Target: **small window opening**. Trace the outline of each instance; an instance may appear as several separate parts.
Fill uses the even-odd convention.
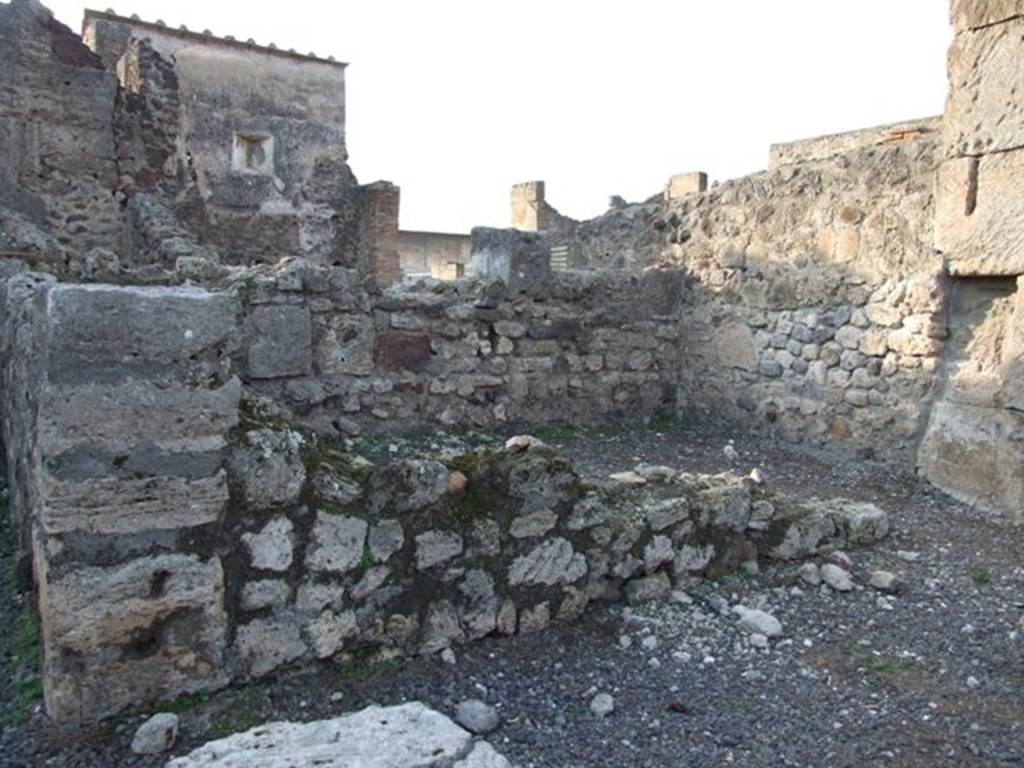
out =
[[[273,137],[266,134],[235,132],[232,153],[232,167],[235,172],[265,175],[273,175]]]

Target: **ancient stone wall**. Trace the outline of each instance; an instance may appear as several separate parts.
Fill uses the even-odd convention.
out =
[[[771,431],[796,440],[869,448],[889,454],[907,456],[919,437],[923,422],[922,404],[932,395],[945,326],[942,265],[931,249],[932,175],[937,160],[935,143],[927,138],[898,145],[866,148],[831,159],[782,168],[721,185],[701,196],[666,206],[652,222],[666,244],[661,257],[684,267],[691,279],[692,311],[684,322],[694,337],[684,356],[682,395],[696,415],[758,431]]]
[[[644,203],[618,207],[595,219],[577,223],[568,242],[574,267],[629,273],[665,264],[686,274],[681,323],[687,343],[681,348],[677,404],[689,416],[741,429],[777,433],[793,440],[871,450],[909,459],[921,435],[928,401],[934,394],[945,327],[944,300],[947,291],[942,260],[932,251],[933,177],[941,156],[936,132],[924,129],[895,143],[866,141],[850,151],[780,167],[698,191],[663,196]]]
[[[338,235],[356,228],[362,197],[346,161],[344,64],[319,58],[117,16],[91,11],[86,14],[84,38],[110,70],[117,70],[122,87],[116,117],[124,183],[149,191],[158,186],[200,243],[216,250],[224,263],[248,264],[301,255],[320,261],[333,261],[342,250]]]
[[[579,614],[590,599],[623,591],[635,599],[664,593],[675,581],[757,556],[790,557],[873,538],[885,527],[877,511],[842,504],[794,508],[747,479],[691,477],[649,466],[605,486],[585,486],[563,460],[530,439],[459,455],[369,461],[353,453],[347,437],[404,431],[649,418],[660,411],[803,442],[917,460],[935,484],[986,508],[1019,512],[1024,501],[1021,453],[1021,219],[1016,168],[1024,144],[1013,88],[1020,76],[1020,3],[955,2],[950,98],[941,139],[931,129],[833,137],[776,152],[777,168],[705,189],[696,183],[581,223],[556,214],[536,182],[518,186],[513,198],[519,230],[474,229],[469,278],[400,283],[399,190],[388,182],[356,186],[344,155],[343,68],[330,62],[95,13],[86,28],[95,56],[33,0],[0,5],[0,59],[15,75],[1,86],[0,246],[29,256],[1,273],[3,426],[15,510],[36,587],[43,633],[47,708],[56,719],[85,718],[270,672],[286,663],[340,655],[362,645],[425,653],[496,631],[524,631]],[[67,279],[119,283],[82,285],[27,271],[29,263]],[[561,252],[571,271],[552,271],[551,245]]]
[[[769,170],[780,166],[827,159],[866,147],[892,145],[929,136],[936,138],[942,127],[942,116],[935,116],[927,118],[884,125],[771,145],[769,153]]]
[[[114,76],[72,31],[54,19],[51,13],[34,0],[17,0],[0,5],[0,62],[4,71],[0,84],[0,205],[38,227],[53,233],[61,247],[73,245],[84,253],[94,246],[115,248],[120,230],[119,207],[113,195],[117,182],[112,117],[117,84]],[[0,252],[19,245],[0,232]]]
[[[233,360],[245,360],[247,376],[298,373],[309,348],[290,354],[271,329],[248,342],[236,324],[247,311],[236,291],[68,285],[26,274],[10,279],[3,308],[10,365],[6,384],[24,399],[5,419],[18,489],[12,507],[30,541],[44,652],[46,710],[57,720],[89,719],[262,675],[303,660],[326,659],[369,648],[396,653],[431,653],[491,634],[535,631],[580,616],[590,600],[625,595],[633,601],[665,596],[676,582],[727,570],[758,556],[795,559],[827,547],[852,546],[886,535],[887,517],[874,507],[843,502],[803,504],[779,498],[749,478],[689,476],[667,467],[639,467],[606,483],[584,484],[565,460],[533,438],[521,437],[475,450],[372,460],[351,451],[349,442],[289,426],[285,410],[233,376]],[[284,324],[294,349],[300,304],[255,304],[272,329]],[[391,338],[376,354],[383,368],[415,364],[423,347]],[[557,328],[552,320],[494,337],[527,345],[531,328]],[[388,317],[418,318],[422,305],[381,310]]]
[[[670,270],[633,276],[556,274],[527,293],[511,293],[503,283],[471,278],[451,282],[414,284],[379,293],[366,293],[355,271],[296,261],[265,273],[248,275],[240,287],[245,317],[244,368],[242,374],[251,387],[284,405],[297,419],[330,431],[398,431],[427,426],[459,427],[561,421],[597,422],[609,417],[640,420],[673,403],[681,340],[679,295],[680,275]]]
[[[950,90],[943,125],[944,160],[937,171],[935,193],[934,245],[947,265],[952,288],[948,319],[951,336],[942,370],[941,387],[918,458],[923,474],[940,488],[983,509],[1024,520],[1024,420],[1021,410],[1024,392],[1024,305],[1020,288],[1024,265],[1024,194],[1020,172],[1024,165],[1024,69],[1021,65],[1024,35],[1024,4],[1017,2],[984,2],[956,0],[951,4],[955,35],[949,59]]]

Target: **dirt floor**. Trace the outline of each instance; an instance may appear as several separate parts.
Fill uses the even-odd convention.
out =
[[[646,429],[608,433],[567,429],[546,430],[540,435],[573,458],[582,474],[595,478],[645,461],[700,472],[760,470],[776,490],[798,496],[847,497],[874,502],[892,514],[893,530],[886,542],[869,549],[852,551],[854,591],[840,593],[802,581],[797,564],[762,564],[758,573],[740,572],[675,593],[673,600],[630,607],[620,603],[593,607],[580,623],[534,635],[489,640],[457,649],[456,664],[446,665],[437,657],[385,661],[362,658],[322,665],[214,694],[178,700],[169,708],[181,714],[181,736],[172,754],[184,754],[205,741],[271,720],[325,718],[374,704],[421,700],[449,714],[463,698],[481,698],[497,707],[503,722],[488,740],[518,766],[894,766],[1024,766],[1024,532],[971,510],[908,475],[875,462],[846,460],[767,440],[735,438],[736,460],[727,459],[723,435]],[[167,758],[138,758],[127,747],[143,715],[126,716],[85,731],[57,729],[39,710],[33,625],[10,578],[11,536],[7,532],[2,555],[5,579],[0,588],[0,672],[7,683],[0,692],[0,766],[160,766]],[[785,633],[763,650],[737,625],[732,606],[761,607],[781,620]],[[879,568],[898,573],[905,584],[899,593],[887,596],[868,586],[868,572]],[[613,695],[615,710],[603,719],[590,712],[589,700],[597,692]]]

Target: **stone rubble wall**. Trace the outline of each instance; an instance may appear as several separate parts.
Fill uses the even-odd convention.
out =
[[[16,0],[0,5],[0,65],[4,71],[0,89],[0,205],[39,228],[51,232],[62,247],[75,247],[83,253],[94,247],[115,248],[120,230],[119,208],[111,193],[118,183],[112,122],[117,82],[114,74],[103,69],[102,63],[74,33],[34,0]],[[0,251],[19,249],[24,245],[0,222]]]
[[[923,427],[923,406],[933,394],[946,327],[944,313],[946,290],[941,262],[931,250],[932,176],[936,161],[935,140],[928,138],[892,146],[864,148],[836,158],[782,168],[718,186],[704,196],[669,207],[660,214],[667,246],[662,257],[687,270],[693,295],[684,324],[693,338],[684,355],[682,391],[688,406],[698,417],[759,432],[771,432],[794,441],[845,446],[908,459]]]
[[[666,467],[640,467],[607,483],[584,484],[567,461],[531,437],[472,452],[371,462],[349,451],[344,441],[293,428],[273,402],[252,392],[244,396],[234,361],[245,358],[250,366],[296,365],[281,349],[251,349],[238,329],[248,321],[238,292],[183,288],[68,285],[25,273],[9,280],[4,307],[10,360],[5,386],[24,399],[4,416],[11,463],[18,479],[11,507],[30,541],[42,636],[46,709],[56,720],[86,720],[271,673],[287,665],[372,650],[388,653],[432,653],[491,634],[534,631],[579,617],[591,600],[622,595],[633,601],[658,597],[692,577],[723,572],[757,557],[793,558],[873,541],[887,532],[887,516],[869,505],[788,501],[746,477],[686,475]],[[256,304],[271,311],[268,327],[286,326],[299,304]],[[379,353],[407,363],[419,345],[405,345]]]
[[[295,419],[329,433],[354,434],[436,427],[496,427],[504,424],[565,422],[596,423],[611,418],[643,420],[661,409],[672,410],[681,348],[686,342],[678,322],[680,274],[669,269],[631,276],[556,274],[526,293],[511,294],[503,283],[469,278],[453,282],[426,281],[378,293],[363,291],[355,271],[296,261],[262,273],[250,273],[238,287],[244,313],[240,374],[250,389],[279,403]]]
[[[826,159],[865,147],[890,145],[917,139],[926,134],[935,134],[941,132],[942,115],[902,122],[771,145],[769,152],[769,170],[781,166]]]
[[[777,168],[715,186],[704,192],[621,207],[576,226],[571,249],[577,266],[627,274],[660,265],[682,270],[685,276],[680,323],[687,342],[681,347],[677,401],[682,414],[735,429],[774,433],[791,440],[874,451],[909,461],[921,436],[929,400],[934,396],[946,327],[944,313],[948,289],[942,260],[932,249],[934,172],[941,159],[937,133],[928,130],[895,144],[861,146],[844,153]]]

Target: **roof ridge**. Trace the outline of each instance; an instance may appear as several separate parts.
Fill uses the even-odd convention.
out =
[[[83,20],[83,29],[91,19],[103,19],[156,30],[168,35],[225,45],[290,58],[327,64],[340,67],[346,67],[348,63],[337,61],[333,56],[321,57],[313,52],[303,54],[291,49],[280,49],[272,42],[267,45],[259,45],[251,38],[241,41],[229,35],[217,36],[207,29],[200,32],[190,30],[184,25],[174,28],[159,19],[154,22],[142,20],[136,13],[129,17],[120,15],[112,9],[101,11],[85,8]]]

